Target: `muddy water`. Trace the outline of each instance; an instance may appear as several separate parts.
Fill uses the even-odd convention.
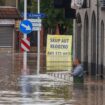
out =
[[[71,84],[62,80],[56,80],[56,79],[45,74],[36,76],[38,75],[34,74],[36,73],[36,58],[34,55],[28,56],[29,61],[28,62],[28,68],[27,70],[23,70],[22,65],[22,55],[14,54],[16,55],[6,54],[1,54],[0,57],[0,105],[105,105],[105,87],[104,83],[100,81],[96,82],[92,81],[87,81],[83,84]],[[45,67],[40,67],[43,68]]]

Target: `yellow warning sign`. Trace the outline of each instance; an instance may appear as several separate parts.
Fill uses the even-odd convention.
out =
[[[46,55],[46,62],[47,70],[51,70],[55,71],[62,70],[70,70],[70,69],[72,65],[72,35],[47,35],[47,40]]]

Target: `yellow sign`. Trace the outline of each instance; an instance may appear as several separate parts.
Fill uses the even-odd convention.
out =
[[[16,20],[15,23],[15,28],[18,32],[19,30],[19,25],[21,21],[20,20]]]
[[[46,57],[46,62],[47,70],[55,70],[53,71],[62,70],[70,70],[72,62],[72,35],[48,35],[47,38]]]

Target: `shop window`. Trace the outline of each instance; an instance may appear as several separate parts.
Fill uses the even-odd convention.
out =
[[[0,6],[11,6],[16,7],[16,0],[0,0]]]

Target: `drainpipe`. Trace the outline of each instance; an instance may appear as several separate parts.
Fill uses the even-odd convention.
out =
[[[73,43],[72,41],[73,47],[73,61],[74,61],[76,57],[75,48],[76,50],[75,45],[75,40],[76,36],[75,38],[76,32],[75,34],[76,26],[75,28],[76,22],[75,18],[73,21],[73,41],[72,39]]]
[[[16,0],[16,8],[18,8],[18,0]]]
[[[97,51],[96,59],[97,57],[96,62],[96,78],[97,80],[99,75],[98,64],[98,56],[99,44],[99,0],[97,0],[97,36],[96,34],[97,40],[97,50],[96,53]]]

